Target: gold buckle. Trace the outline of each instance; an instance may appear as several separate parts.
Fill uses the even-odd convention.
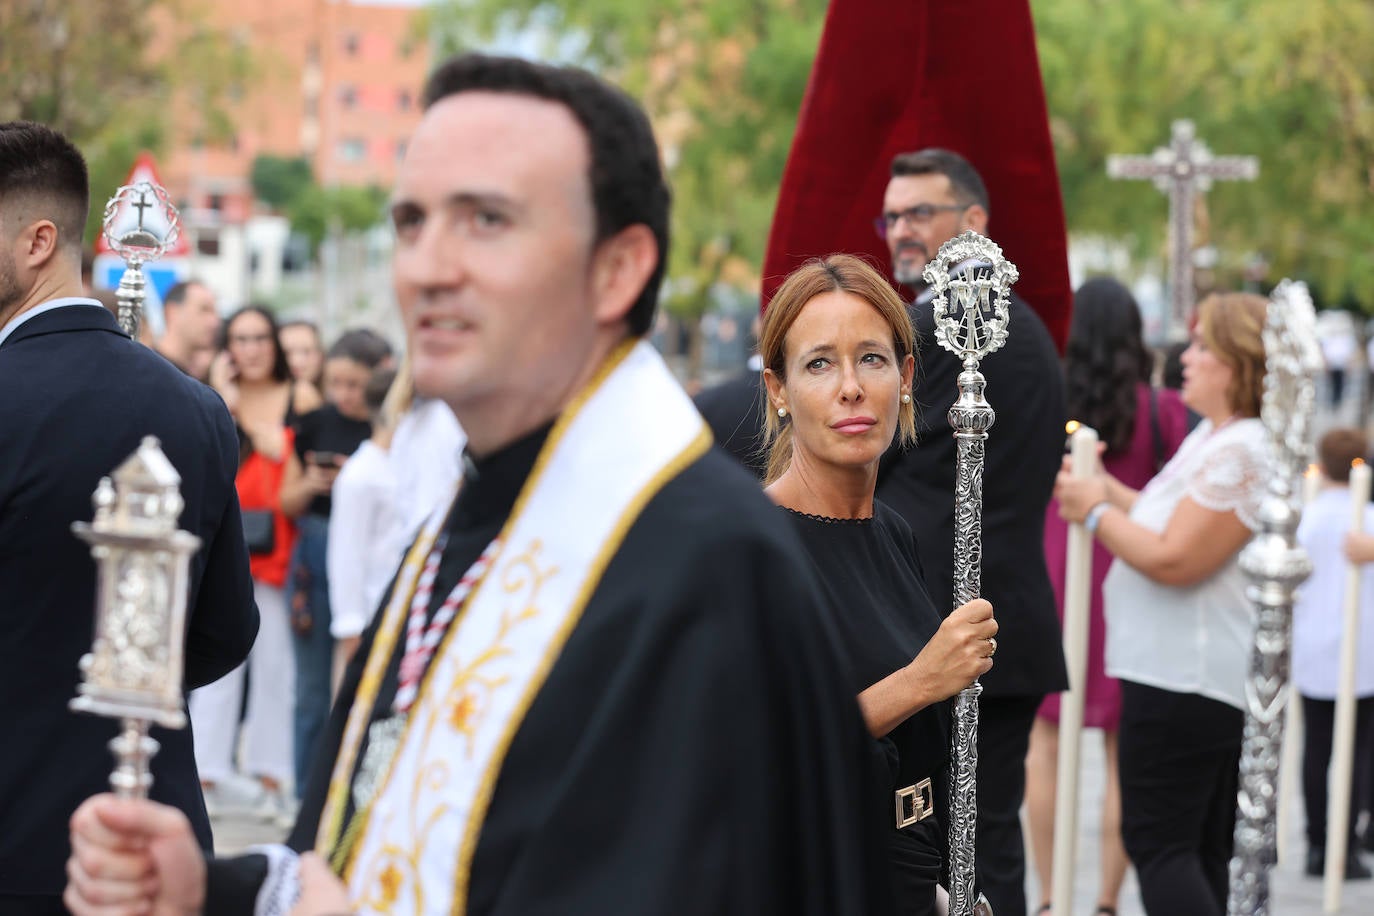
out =
[[[933,793],[931,781],[928,777],[913,785],[897,790],[895,794],[896,810],[896,827],[901,829],[921,821],[933,814]]]

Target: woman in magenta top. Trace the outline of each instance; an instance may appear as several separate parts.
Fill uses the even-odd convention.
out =
[[[1176,391],[1150,387],[1154,359],[1143,343],[1140,311],[1130,291],[1112,278],[1094,278],[1077,290],[1065,360],[1069,416],[1097,430],[1105,449],[1102,459],[1106,471],[1135,489],[1142,488],[1176,450],[1188,432],[1188,412]],[[1120,800],[1117,777],[1116,740],[1121,707],[1119,683],[1105,674],[1102,586],[1113,555],[1094,540],[1084,726],[1103,730],[1107,782],[1102,811],[1098,916],[1113,916],[1128,862],[1120,837]],[[1049,913],[1060,694],[1051,694],[1043,701],[1033,728],[1027,760],[1027,802],[1031,839],[1041,891],[1041,912]],[[1057,505],[1051,502],[1045,518],[1045,553],[1061,616],[1065,582],[1067,523],[1060,518]]]

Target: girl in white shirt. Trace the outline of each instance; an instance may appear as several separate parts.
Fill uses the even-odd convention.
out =
[[[1258,419],[1265,363],[1262,335],[1268,300],[1247,293],[1212,294],[1199,304],[1197,326],[1184,357],[1183,401],[1204,418],[1158,475],[1138,493],[1105,474],[1076,480],[1065,467],[1055,486],[1062,518],[1085,524],[1117,559],[1104,584],[1108,674],[1122,680],[1122,709],[1119,748],[1123,841],[1138,874],[1145,910],[1152,916],[1220,916],[1225,912],[1243,725],[1244,690],[1254,619],[1237,556],[1255,529],[1268,471],[1265,431]]]
[[[389,535],[395,523],[396,481],[389,454],[393,429],[386,419],[383,403],[396,375],[395,369],[374,369],[363,394],[371,415],[374,433],[346,461],[333,486],[326,564],[331,606],[330,632],[336,641],[333,686],[336,691],[340,673],[356,650],[362,633],[370,623],[396,567],[389,553],[378,548]]]

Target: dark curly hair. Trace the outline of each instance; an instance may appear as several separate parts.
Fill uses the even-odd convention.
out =
[[[1138,305],[1128,289],[1113,278],[1101,277],[1087,280],[1075,293],[1072,319],[1065,359],[1067,398],[1069,416],[1097,430],[1109,453],[1117,453],[1129,447],[1135,428],[1138,383],[1149,382],[1153,367],[1153,358],[1143,342],[1141,317]]]

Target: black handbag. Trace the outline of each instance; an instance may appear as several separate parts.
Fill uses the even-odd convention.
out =
[[[250,555],[270,555],[275,549],[275,520],[273,511],[266,509],[242,510],[242,519],[246,546]]]

